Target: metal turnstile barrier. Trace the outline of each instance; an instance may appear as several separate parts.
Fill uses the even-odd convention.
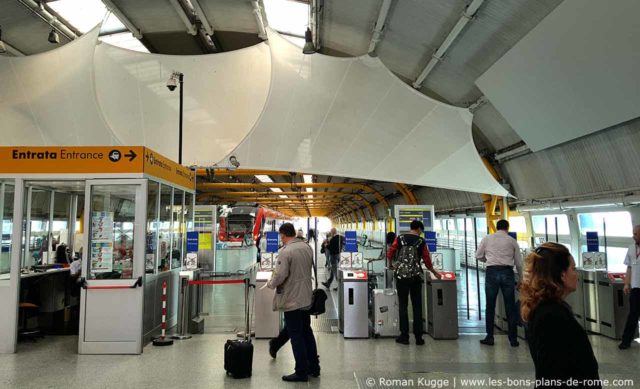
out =
[[[583,304],[584,308],[585,330],[595,333],[600,333],[599,305],[598,286],[598,281],[601,277],[599,273],[606,273],[602,270],[586,269],[580,269],[582,276],[582,282],[584,302]]]
[[[338,273],[339,289],[339,304],[338,308],[339,324],[339,329],[345,338],[369,338],[368,301],[368,281],[367,272],[362,270],[348,269],[340,269]]]
[[[585,329],[585,314],[584,301],[585,303],[583,280],[584,274],[581,269],[576,269],[578,279],[577,284],[576,291],[572,293],[567,296],[566,301],[571,307],[575,317],[579,324]]]
[[[629,297],[623,293],[625,273],[609,273],[599,272],[597,281],[598,295],[598,317],[601,334],[610,338],[620,340],[622,337],[627,316],[629,310]],[[638,337],[637,326],[634,338]]]
[[[435,339],[458,339],[457,286],[456,277],[454,272],[441,272],[443,278],[439,280],[426,277],[427,316],[427,333]]]
[[[281,328],[281,323],[280,312],[272,309],[275,290],[263,287],[269,280],[273,271],[258,271],[256,276],[255,303],[255,338],[274,338],[278,336]]]

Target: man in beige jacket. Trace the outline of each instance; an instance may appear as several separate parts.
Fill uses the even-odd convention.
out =
[[[311,326],[309,310],[311,306],[312,294],[312,282],[313,252],[310,246],[302,240],[296,238],[296,232],[294,226],[290,223],[284,223],[279,229],[280,236],[283,246],[279,253],[276,268],[267,286],[276,291],[273,302],[273,309],[284,312],[285,325],[289,333],[295,361],[295,370],[293,374],[281,377],[284,381],[303,382],[308,380],[308,374],[317,378],[320,374],[320,369],[316,343]]]

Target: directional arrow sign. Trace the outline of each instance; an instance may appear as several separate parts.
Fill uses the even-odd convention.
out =
[[[129,153],[124,155],[125,157],[129,158],[129,160],[130,162],[134,160],[137,156],[137,155],[134,151],[130,149]]]

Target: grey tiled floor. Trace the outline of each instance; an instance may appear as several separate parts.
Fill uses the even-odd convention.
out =
[[[188,388],[254,387],[263,389],[289,387],[355,388],[369,387],[366,380],[371,377],[379,384],[379,378],[449,379],[452,388],[453,379],[457,380],[457,387],[461,387],[461,379],[477,378],[512,379],[533,377],[533,368],[526,344],[516,349],[509,347],[506,337],[498,335],[496,347],[485,347],[477,343],[481,336],[465,335],[454,341],[435,341],[427,337],[427,343],[424,347],[398,345],[391,339],[345,340],[338,334],[316,333],[323,375],[307,384],[283,384],[280,375],[293,371],[293,357],[289,346],[285,346],[274,361],[268,355],[268,341],[255,340],[253,377],[245,380],[234,380],[225,376],[223,369],[223,345],[229,334],[208,334],[195,336],[189,340],[178,342],[170,347],[156,348],[149,345],[140,356],[99,356],[77,355],[75,337],[49,337],[36,343],[20,344],[18,354],[0,355],[0,388]],[[630,351],[618,351],[614,341],[594,335],[591,339],[600,364],[601,378],[615,378],[634,379],[640,383],[640,373],[636,370],[640,363],[640,345],[635,345]]]
[[[523,342],[519,348],[511,348],[505,336],[497,335],[495,347],[481,346],[478,342],[483,335],[462,335],[458,340],[436,341],[427,336],[425,347],[397,345],[392,339],[344,340],[338,332],[320,332],[316,334],[322,369],[322,376],[305,384],[286,384],[281,381],[281,376],[292,372],[294,363],[290,345],[286,345],[274,361],[268,354],[268,341],[256,339],[253,363],[253,378],[236,380],[226,377],[223,368],[223,345],[226,340],[235,336],[235,330],[242,324],[243,312],[242,287],[221,286],[207,292],[206,308],[211,314],[206,319],[206,333],[161,349],[148,345],[140,356],[93,356],[77,354],[77,339],[73,337],[48,337],[35,343],[19,343],[17,354],[0,355],[0,388],[207,388],[234,387],[267,389],[308,387],[329,388],[376,388],[407,387],[399,385],[381,385],[380,379],[413,379],[413,387],[420,386],[418,379],[433,380],[448,380],[448,384],[440,387],[490,388],[488,384],[463,385],[461,379],[533,379],[533,367],[527,346]],[[590,336],[600,367],[601,379],[634,379],[640,385],[640,345],[636,344],[630,350],[619,351],[615,341],[599,336]],[[325,319],[337,319],[335,307],[336,292],[332,292]],[[323,281],[327,277],[321,265],[319,278]],[[502,387],[532,387],[519,384],[508,386],[504,383]]]

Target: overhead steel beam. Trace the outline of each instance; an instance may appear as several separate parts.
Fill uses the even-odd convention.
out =
[[[53,15],[43,7],[41,7],[39,3],[33,0],[17,0],[19,3],[29,10],[29,11],[49,25],[58,32],[66,37],[70,41],[75,39],[79,36],[73,31],[64,23],[60,21],[57,17]]]
[[[323,17],[324,4],[324,0],[311,0],[309,5],[310,7],[310,29],[312,32],[312,40],[316,51],[319,51],[322,43],[320,38],[321,36],[321,29]]]
[[[401,192],[401,193],[405,199],[406,203],[412,205],[417,205],[417,200],[411,189],[406,185],[401,183],[397,183],[393,185]]]
[[[25,54],[4,40],[2,40],[2,44],[3,43],[6,50],[6,53],[18,57],[25,56]]]
[[[467,7],[456,24],[446,37],[444,41],[432,56],[430,60],[427,64],[424,69],[412,85],[416,89],[420,89],[428,76],[442,59],[443,59],[447,51],[465,27],[473,18],[476,14],[478,10],[485,0],[473,0]]]
[[[210,169],[214,174],[214,176],[251,176],[260,175],[279,176],[302,175],[301,173],[280,171],[276,170],[243,169],[231,170],[224,168],[214,168]],[[201,176],[207,176],[207,169],[199,168],[201,169],[196,169],[196,175]]]
[[[187,29],[188,34],[196,36],[197,32],[197,29],[192,20],[186,12],[179,0],[169,0],[171,4],[184,24]]]
[[[358,190],[362,190],[370,193],[386,208],[390,207],[383,195],[373,188],[365,184],[355,183],[202,183],[197,185],[197,190],[211,190],[234,189],[282,188],[288,189],[303,188],[340,188]]]
[[[215,34],[213,28],[208,20],[206,15],[198,0],[190,0],[190,3],[193,5],[195,13],[198,18],[202,24],[202,26],[206,32],[207,34],[211,35]]]
[[[375,25],[371,41],[369,47],[368,52],[370,55],[374,53],[377,45],[381,40],[386,21],[391,4],[392,0],[383,0],[379,13],[377,21]]]
[[[102,0],[103,3],[109,11],[113,13],[127,29],[129,31],[130,31],[135,38],[140,39],[143,37],[141,30],[137,27],[135,25],[111,0]]]
[[[258,1],[252,1],[253,11],[254,17],[255,17],[258,30],[258,37],[263,40],[267,40],[268,37],[265,26],[266,25],[264,16],[262,8]]]

